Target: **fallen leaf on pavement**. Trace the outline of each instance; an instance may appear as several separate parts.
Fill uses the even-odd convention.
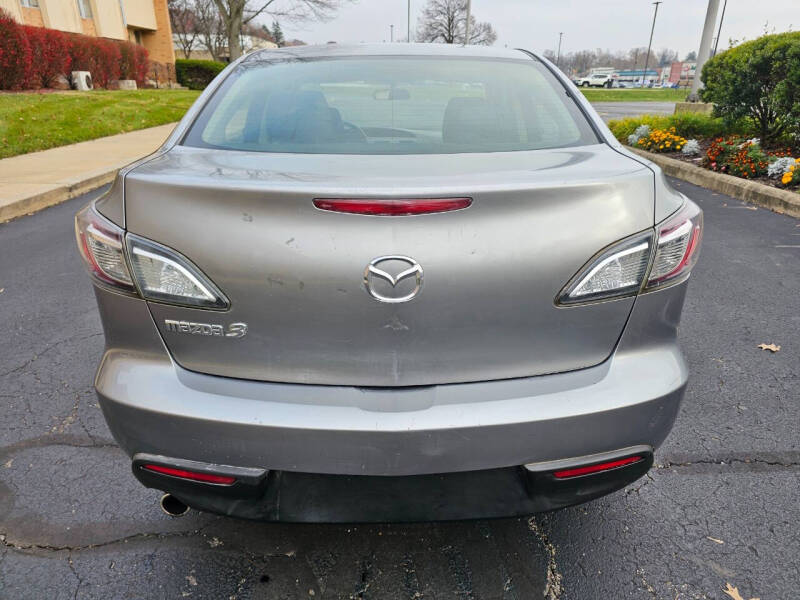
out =
[[[725,543],[723,540],[707,536],[707,540],[708,539],[718,544],[723,544]]]
[[[769,344],[762,343],[757,346],[758,347],[763,350],[768,350],[774,353],[780,351],[781,347],[780,345],[777,345],[773,343]]]
[[[734,587],[729,583],[726,583],[726,589],[723,589],[723,592],[730,596],[734,600],[745,600],[739,593],[738,588]],[[758,598],[752,598],[749,600],[761,600]]]

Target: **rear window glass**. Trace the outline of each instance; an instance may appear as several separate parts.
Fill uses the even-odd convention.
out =
[[[530,59],[517,60],[421,57],[360,57],[273,62],[260,61],[244,62],[231,74],[203,109],[182,143],[189,146],[267,152],[350,154],[408,154],[516,151],[575,146],[598,142],[587,121],[561,85],[538,60]]]

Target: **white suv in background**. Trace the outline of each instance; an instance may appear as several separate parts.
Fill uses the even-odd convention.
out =
[[[603,73],[594,73],[596,74],[591,74],[577,80],[576,83],[579,87],[604,87],[611,88],[613,84],[613,79],[611,74]]]

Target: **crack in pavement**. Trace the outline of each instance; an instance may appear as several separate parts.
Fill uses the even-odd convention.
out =
[[[535,535],[542,545],[547,555],[547,561],[546,584],[543,596],[546,600],[559,600],[564,592],[563,583],[563,576],[558,569],[556,558],[556,548],[550,541],[547,535],[542,528],[537,522],[535,516],[531,516],[528,520],[528,528]]]
[[[145,533],[138,533],[102,542],[76,546],[64,545],[30,544],[9,540],[6,533],[0,533],[0,544],[7,549],[14,551],[31,551],[58,552],[76,552],[97,549],[128,542],[149,539],[155,539],[159,540],[171,538],[185,538],[204,535],[202,527],[191,531],[175,532]]]
[[[92,338],[104,335],[103,332],[97,332],[92,334],[80,337],[76,337],[74,336],[57,341],[47,346],[42,350],[31,357],[20,365],[0,374],[0,378],[16,373],[27,368],[43,356],[59,346],[72,341],[77,342],[82,342]]]
[[[51,432],[44,435],[25,439],[10,445],[4,446],[0,446],[0,461],[4,461],[12,455],[22,451],[34,448],[43,448],[54,446],[93,449],[114,448],[119,448],[118,444],[112,440],[98,442],[92,435],[88,439],[77,436],[59,433]]]
[[[668,470],[674,468],[681,468],[699,465],[725,466],[742,465],[750,467],[747,471],[764,467],[795,468],[800,467],[800,452],[794,451],[786,451],[778,452],[747,454],[742,453],[714,458],[701,458],[683,457],[667,458],[663,462],[654,464],[653,468],[657,470]]]
[[[77,580],[78,584],[75,589],[73,600],[77,599],[79,591],[83,584],[83,580],[75,569],[71,552],[67,555],[67,562],[69,569]]]

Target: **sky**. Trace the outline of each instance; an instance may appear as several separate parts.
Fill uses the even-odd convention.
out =
[[[489,21],[498,33],[497,46],[520,47],[536,51],[555,50],[558,43],[558,32],[563,31],[562,53],[584,49],[626,50],[636,46],[647,46],[653,17],[652,0],[472,0],[472,11],[478,21]],[[394,40],[405,39],[407,27],[407,0],[344,0],[342,7],[330,22],[281,23],[286,39],[299,38],[309,43],[344,42],[381,42],[390,40],[390,25],[394,24]],[[754,39],[763,33],[765,24],[777,32],[800,29],[800,0],[728,0],[719,47],[727,48],[729,39]],[[688,51],[698,49],[707,6],[706,0],[664,0],[659,7],[653,43],[655,49],[667,47],[678,51],[682,59]],[[427,0],[411,0],[412,34],[424,5]],[[720,0],[719,20],[725,0]]]

